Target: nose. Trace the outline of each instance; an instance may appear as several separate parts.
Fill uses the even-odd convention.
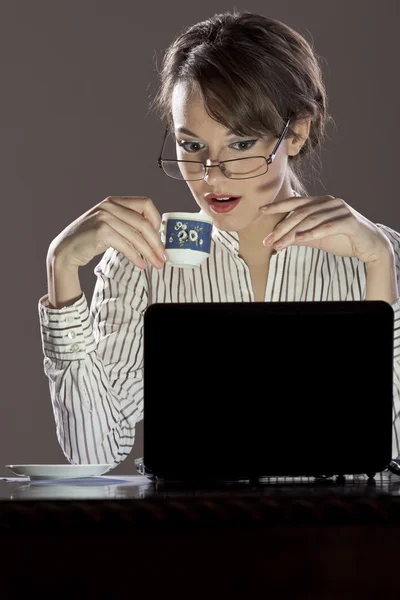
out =
[[[208,173],[206,172],[204,179],[212,187],[218,187],[218,183],[222,181],[223,183],[226,179],[226,176],[223,174],[217,163],[217,164],[213,165],[206,165],[206,167],[212,167],[208,169]]]

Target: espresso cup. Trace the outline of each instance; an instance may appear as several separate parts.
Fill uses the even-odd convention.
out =
[[[208,215],[201,213],[170,212],[162,214],[162,221],[160,229],[161,239],[165,246],[168,257],[167,263],[174,267],[187,268],[199,267],[209,256],[211,244],[212,220]]]

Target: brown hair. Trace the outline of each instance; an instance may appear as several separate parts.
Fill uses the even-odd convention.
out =
[[[327,121],[332,119],[327,112],[327,98],[318,57],[302,35],[280,21],[250,12],[239,13],[234,7],[233,12],[221,13],[187,28],[171,43],[164,55],[161,72],[161,84],[151,106],[155,106],[172,133],[173,129],[172,106],[172,93],[176,83],[183,81],[190,84],[190,89],[200,89],[207,113],[221,124],[239,135],[280,136],[287,119],[293,115],[286,137],[298,137],[292,128],[294,122],[308,116],[312,117],[309,137],[296,156],[289,156],[289,172],[292,189],[303,195],[308,195],[305,185],[305,162],[316,157],[316,149],[320,147],[325,131]]]

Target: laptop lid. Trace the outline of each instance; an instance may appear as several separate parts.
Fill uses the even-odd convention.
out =
[[[374,473],[385,469],[392,458],[393,340],[394,313],[390,305],[382,301],[325,301],[327,302],[153,304],[146,310],[144,318],[144,435],[143,463],[147,473],[166,479],[243,479],[273,476],[303,476]]]

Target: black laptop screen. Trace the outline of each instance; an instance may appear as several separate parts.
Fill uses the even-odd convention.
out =
[[[157,304],[150,306],[145,315],[144,348],[144,459],[147,468],[166,476],[222,476],[227,477],[310,474],[363,472],[365,468],[384,469],[391,457],[392,382],[393,356],[393,310],[385,302],[314,302],[308,303]]]

